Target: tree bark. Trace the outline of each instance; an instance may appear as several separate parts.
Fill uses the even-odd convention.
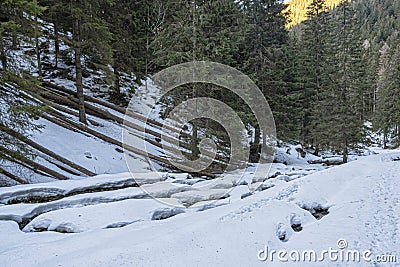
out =
[[[346,139],[344,146],[343,155],[343,163],[347,163],[348,161],[348,143]]]
[[[19,133],[9,128],[4,125],[0,124],[0,130],[16,138],[30,146],[45,154],[78,171],[89,176],[92,176],[97,175],[96,174],[66,159],[46,148],[33,141]]]
[[[17,34],[15,30],[13,30],[12,35],[12,47],[10,47],[14,50],[16,50],[18,47]]]
[[[64,175],[59,173],[40,164],[28,158],[24,157],[20,157],[20,158],[14,160],[17,162],[21,162],[26,164],[32,167],[36,170],[38,170],[49,175],[50,176],[60,180],[68,180],[69,178]],[[2,151],[6,154],[8,155],[12,155],[12,151],[0,146],[0,151]]]
[[[54,19],[54,37],[55,55],[55,64],[54,69],[58,69],[58,62],[60,46],[59,41],[58,28],[58,24],[57,19]]]
[[[85,99],[89,101],[106,107],[114,110],[131,117],[147,123],[152,124],[155,126],[162,127],[173,132],[178,133],[186,137],[192,136],[188,133],[184,132],[177,128],[169,126],[170,125],[163,125],[163,123],[153,120],[142,115],[129,110],[128,111],[124,108],[95,98],[90,96],[85,96]],[[56,85],[52,83],[45,81],[43,81],[43,85],[53,88],[66,93],[75,95],[75,92],[72,91],[64,87]]]
[[[253,162],[257,162],[259,161],[261,149],[260,149],[262,144],[261,143],[261,130],[258,124],[254,129],[254,138],[253,143],[250,148],[250,161]]]
[[[115,97],[120,96],[121,93],[120,88],[120,74],[117,67],[114,67],[115,83],[114,91],[114,95]]]
[[[191,150],[192,154],[191,155],[193,159],[198,159],[199,157],[200,151],[198,147],[198,129],[197,124],[194,120],[193,122],[193,129],[191,141]]]
[[[0,58],[2,65],[2,69],[3,71],[7,71],[7,57],[5,49],[3,40],[3,36],[0,36]]]
[[[383,137],[383,148],[386,149],[387,147],[387,137],[386,132]]]
[[[29,184],[28,182],[18,177],[7,171],[2,168],[0,168],[0,174],[2,174],[11,179],[21,184]]]
[[[76,83],[77,95],[79,108],[79,121],[82,123],[87,124],[85,109],[85,107],[84,102],[85,104],[83,89],[82,65],[81,58],[81,48],[80,25],[80,19],[78,18],[74,18],[73,23],[73,35],[74,45],[75,61],[76,79]]]
[[[42,77],[41,57],[39,42],[39,26],[38,17],[36,14],[35,21],[35,49],[37,62],[38,72],[39,77]]]

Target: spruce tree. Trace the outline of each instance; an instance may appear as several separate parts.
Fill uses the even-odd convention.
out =
[[[343,153],[343,163],[348,161],[349,150],[353,148],[357,148],[359,144],[363,142],[364,134],[364,129],[363,125],[364,121],[362,104],[366,86],[364,82],[365,73],[363,69],[362,54],[363,56],[362,43],[358,38],[354,38],[354,32],[357,26],[357,22],[355,19],[354,12],[348,2],[346,1],[336,9],[341,12],[329,14],[330,26],[325,28],[329,37],[325,47],[327,48],[323,62],[323,70],[320,74],[321,89],[317,94],[317,100],[314,108],[315,118],[311,133],[314,139],[320,147],[331,149]]]
[[[384,147],[387,147],[387,142],[392,135],[397,137],[397,146],[400,146],[400,68],[400,51],[399,46],[390,47],[386,44],[381,51],[382,55],[380,65],[380,70],[378,76],[376,110],[374,116],[374,122],[375,128],[383,133],[384,137]]]
[[[153,1],[128,1],[116,0],[112,6],[105,10],[105,17],[110,26],[110,30],[113,35],[112,47],[113,51],[112,65],[114,73],[114,81],[113,90],[110,94],[113,101],[120,101],[121,96],[120,87],[120,72],[134,73],[137,83],[140,84],[142,78],[144,78],[147,74],[149,50],[149,46],[152,36],[152,24],[155,17],[153,6]]]
[[[61,20],[58,16],[53,23],[58,26],[64,33],[71,32],[73,36],[66,41],[70,46],[74,53],[75,73],[75,80],[79,111],[79,121],[86,124],[86,115],[84,103],[83,84],[83,77],[82,73],[85,66],[83,63],[83,57],[85,57],[85,62],[90,62],[94,65],[99,67],[111,62],[112,53],[111,44],[112,35],[109,30],[109,26],[104,18],[105,11],[109,6],[113,4],[113,0],[107,0],[103,1],[99,0],[58,0],[54,3],[58,9],[51,8],[52,11],[59,16],[64,15]]]
[[[44,7],[40,6],[36,0],[31,1],[27,0],[12,0],[8,1],[4,1],[0,3],[0,59],[3,71],[9,69],[8,53],[12,48],[13,50],[17,49],[20,42],[23,38],[26,42],[32,37],[36,39],[36,51],[39,68],[40,70],[40,58],[37,38],[39,34],[39,30],[37,20],[38,16],[46,9]],[[10,66],[14,69],[18,69],[19,66]]]
[[[323,30],[328,27],[327,15],[326,11],[326,5],[324,0],[313,0],[307,8],[307,12],[308,20],[304,23],[301,35],[301,48],[299,52],[300,63],[298,66],[297,75],[298,73],[297,84],[301,86],[302,94],[300,101],[302,108],[302,116],[300,140],[303,146],[314,146],[316,150],[316,155],[318,152],[318,143],[315,136],[310,133],[315,126],[315,122],[320,119],[312,113],[315,110],[314,105],[315,100],[322,89],[321,79],[324,68],[324,56],[326,53],[326,36]]]

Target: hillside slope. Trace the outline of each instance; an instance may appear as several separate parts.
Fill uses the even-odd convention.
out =
[[[288,23],[287,21],[286,26],[289,28],[295,25],[299,24],[307,19],[307,7],[311,4],[313,0],[289,0],[291,1],[287,1],[287,7],[284,12],[289,12],[288,19],[289,17]],[[331,9],[335,7],[339,4],[345,0],[326,0],[325,3],[328,9]]]

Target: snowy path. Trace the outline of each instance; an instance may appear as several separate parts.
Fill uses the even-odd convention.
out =
[[[372,189],[372,193],[364,205],[360,208],[360,212],[366,212],[366,209],[372,208],[373,217],[368,220],[365,224],[365,234],[372,240],[370,250],[376,255],[394,254],[400,256],[400,223],[399,219],[400,213],[400,161],[392,161],[392,157],[382,157],[382,161],[386,162],[388,166],[380,176],[379,179],[375,179]]]

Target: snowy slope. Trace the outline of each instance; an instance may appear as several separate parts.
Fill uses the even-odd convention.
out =
[[[44,126],[41,132],[32,133],[32,139],[40,145],[55,152],[59,155],[97,174],[120,173],[128,171],[123,153],[120,152],[121,148],[84,133],[73,132],[44,119],[40,119],[33,123]],[[43,75],[44,80],[74,91],[76,90],[74,79],[75,75],[74,65],[70,63],[74,56],[70,48],[64,41],[60,39],[60,56],[58,60],[58,68],[54,70],[55,61],[55,47],[54,42],[47,42],[45,38],[40,38],[40,42],[46,46],[46,53],[42,53]],[[149,107],[153,105],[158,96],[158,90],[150,81],[147,86],[140,87],[136,84],[134,74],[121,73],[121,91],[128,100],[132,96],[136,112],[147,115]],[[93,69],[85,65],[86,74],[83,80],[85,95],[91,96],[104,101],[108,101],[109,90],[112,85],[105,69]],[[37,69],[35,57],[31,52],[32,47],[30,43],[23,42],[17,49],[9,50],[10,68],[22,69],[33,76],[37,76]],[[9,172],[30,183],[47,182],[54,180],[53,178],[36,172],[7,161],[1,161],[2,167]],[[90,128],[118,141],[122,140],[122,125],[111,121],[97,118],[88,114],[88,118],[99,123],[99,126],[89,125]],[[71,179],[80,179],[85,176],[75,175],[60,168],[48,157],[36,151],[36,162]],[[150,172],[150,165],[144,157],[134,155],[133,161],[136,167],[135,172]],[[45,35],[49,32],[54,32],[53,24],[40,20],[41,27]],[[17,183],[0,174],[0,185],[12,185]],[[94,105],[123,119],[126,114],[116,114],[110,110],[95,104]],[[69,114],[59,112],[72,121],[77,122],[78,118]],[[161,155],[158,150],[149,145],[149,150],[157,155]],[[72,111],[70,107],[60,105],[65,109]]]
[[[360,158],[347,164],[318,172],[287,182],[273,177],[265,181],[274,185],[246,198],[200,212],[183,207],[172,212],[175,216],[162,220],[151,220],[148,212],[166,215],[173,208],[180,208],[149,199],[141,204],[137,200],[119,201],[106,205],[92,205],[96,209],[89,210],[90,206],[46,214],[36,217],[46,227],[52,224],[67,227],[73,225],[80,227],[81,234],[65,234],[54,232],[20,232],[16,221],[4,220],[0,222],[0,261],[2,266],[398,266],[399,263],[380,263],[368,262],[361,258],[359,262],[334,260],[325,255],[325,261],[295,262],[286,255],[288,262],[284,264],[274,255],[262,262],[266,245],[268,252],[282,250],[288,251],[298,250],[300,254],[305,250],[315,250],[318,256],[324,250],[338,250],[337,255],[344,255],[350,250],[368,251],[366,259],[373,259],[380,255],[396,255],[400,262],[400,160],[400,152]],[[16,204],[0,206],[0,214],[11,213],[23,213],[24,205],[44,205],[40,204]],[[16,192],[24,189],[18,186],[7,189]],[[108,229],[110,225],[119,228]],[[184,177],[178,177],[182,182]]]

